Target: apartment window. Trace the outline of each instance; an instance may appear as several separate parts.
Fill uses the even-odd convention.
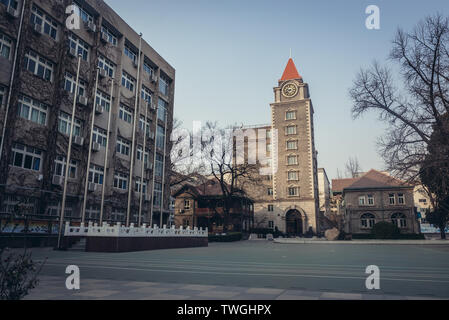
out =
[[[10,7],[9,6],[16,10],[17,10],[18,6],[18,2],[15,0],[0,0],[0,3],[4,4],[6,7]]]
[[[100,218],[100,206],[93,205],[95,206],[90,206],[86,207],[86,218],[90,220],[99,220]]]
[[[273,194],[273,188],[268,188],[267,191],[268,196],[272,196]]]
[[[148,63],[144,62],[143,67],[144,71],[148,73],[151,76],[154,72],[154,70]]]
[[[296,141],[287,141],[287,150],[297,150],[298,146],[298,142]]]
[[[286,120],[296,120],[296,111],[287,111],[286,114]]]
[[[130,142],[122,138],[118,137],[117,139],[116,152],[126,156],[129,156],[130,152]]]
[[[183,227],[184,229],[190,226],[190,220],[188,219],[183,219]]]
[[[13,166],[36,171],[40,171],[41,164],[43,156],[43,152],[36,148],[17,143],[14,143],[12,149],[12,155],[10,164]]]
[[[40,26],[40,28],[41,32],[47,35],[56,40],[57,36],[57,32],[58,26],[55,20],[46,14],[40,9],[34,5],[32,6],[31,23],[32,24]]]
[[[135,79],[128,74],[124,71],[122,73],[122,86],[133,92],[134,90],[135,83]]]
[[[291,196],[298,196],[299,194],[299,188],[297,187],[289,187],[288,190],[288,195]]]
[[[368,213],[361,215],[360,223],[361,223],[360,225],[362,229],[371,229],[374,227],[375,223],[375,216],[372,214]]]
[[[54,175],[58,176],[65,177],[66,165],[67,160],[65,156],[58,155],[55,159],[55,168]],[[78,162],[75,160],[71,159],[69,167],[69,178],[72,179],[76,179],[77,175],[77,168]]]
[[[89,53],[89,46],[86,42],[74,35],[75,34],[70,33],[68,39],[69,47],[75,49],[78,55],[81,55],[84,61],[88,61]]]
[[[372,195],[368,195],[368,205],[374,205],[374,196]]]
[[[105,70],[111,78],[114,77],[115,71],[115,65],[109,60],[103,56],[99,56],[98,65],[99,68]]]
[[[299,180],[298,177],[298,172],[296,171],[289,171],[288,174],[288,180],[291,181],[295,181]]]
[[[404,194],[400,194],[402,193],[398,194],[398,204],[402,205],[405,204],[405,198]]]
[[[296,126],[287,126],[286,129],[286,135],[293,135],[297,134],[297,130]]]
[[[69,72],[65,72],[64,77],[64,89],[69,92],[73,94],[74,94],[76,85],[76,77],[70,73]],[[85,96],[86,88],[86,82],[83,80],[79,79],[78,88],[78,95],[81,96]]]
[[[162,177],[163,173],[163,156],[161,154],[157,153],[156,155],[155,170],[155,175],[159,177]]]
[[[157,207],[160,207],[162,203],[162,184],[157,182],[155,182],[154,186],[154,190],[153,205]]]
[[[106,94],[99,90],[97,90],[96,99],[96,105],[102,106],[104,109],[105,110],[108,112],[110,111],[111,97],[107,94]]]
[[[287,164],[290,165],[297,165],[298,163],[298,157],[295,155],[291,155],[287,157]]]
[[[103,167],[92,164],[90,165],[88,181],[96,184],[101,185],[103,184],[104,176],[104,169]]]
[[[128,179],[128,175],[123,173],[115,173],[114,178],[114,188],[123,190],[127,190]]]
[[[164,121],[166,120],[166,115],[167,103],[163,100],[159,98],[158,103],[158,105],[157,116],[159,120]]]
[[[274,212],[274,205],[268,205],[268,212]]]
[[[124,121],[130,123],[132,123],[132,110],[129,108],[121,104],[120,105],[119,114],[119,118]]]
[[[93,136],[93,142],[95,142],[99,144],[103,147],[106,147],[107,143],[107,131],[103,129],[96,127],[95,128],[94,126],[92,138]]]
[[[20,95],[19,98],[19,102],[17,111],[19,116],[25,119],[42,125],[46,125],[48,106],[28,97]]]
[[[149,139],[150,135],[150,120],[145,120],[145,116],[143,116],[141,115],[139,119],[139,129],[143,132],[145,129],[146,135]]]
[[[143,148],[140,144],[137,148],[137,159],[138,161],[142,161]],[[149,152],[148,149],[146,149],[144,157],[145,157],[144,162],[145,164],[148,163],[149,156]]]
[[[142,85],[141,95],[141,99],[149,104],[151,104],[152,98],[152,94],[150,90],[147,87],[143,86]]]
[[[135,184],[135,192],[136,192],[140,193],[141,191],[141,187],[140,189],[141,183],[141,179],[139,178],[137,178]],[[142,193],[145,194],[147,193],[147,182],[145,179],[143,183],[143,188]]]
[[[90,14],[84,9],[79,5],[75,3],[74,5],[77,7],[77,12],[76,12],[83,21],[87,23],[88,22],[94,22],[94,20],[91,14]]]
[[[184,200],[184,209],[189,210],[190,208],[190,202],[191,204],[190,200]]]
[[[396,213],[392,215],[391,218],[392,223],[399,228],[406,228],[407,226],[407,220],[405,215],[401,213]]]
[[[64,112],[60,111],[60,113],[58,119],[58,128],[59,132],[66,135],[70,135],[71,125],[71,116],[68,114]],[[75,118],[75,121],[73,131],[73,136],[81,136],[82,126],[82,121],[78,119]]]
[[[165,76],[161,75],[159,81],[159,90],[163,95],[167,96],[169,93],[169,80]]]
[[[5,58],[9,60],[11,55],[12,41],[10,38],[3,34],[0,34],[0,56]]]
[[[124,51],[125,55],[129,57],[135,64],[136,62],[137,56],[135,52],[130,48],[128,47],[130,46],[125,45]]]
[[[54,67],[53,63],[32,51],[28,51],[25,55],[24,64],[25,69],[26,69],[35,75],[47,81],[52,81],[52,76]]]
[[[122,222],[126,221],[126,213],[124,209],[120,209],[114,208],[111,214],[111,220],[114,222]]]
[[[366,197],[364,196],[360,196],[359,199],[359,205],[362,206],[366,205]]]
[[[268,221],[268,228],[270,229],[274,229],[274,221]]]
[[[157,127],[157,136],[156,147],[162,150],[164,149],[165,139],[165,128],[159,125]]]
[[[272,130],[267,130],[266,133],[266,139],[271,139],[272,136],[271,131]]]
[[[117,38],[109,29],[104,26],[101,27],[101,33],[102,31],[104,35],[105,34],[108,40],[108,42],[114,46],[117,46]]]
[[[391,205],[395,205],[395,195],[393,194],[389,194],[389,204]]]
[[[0,109],[4,104],[6,96],[6,88],[2,86],[0,86]]]

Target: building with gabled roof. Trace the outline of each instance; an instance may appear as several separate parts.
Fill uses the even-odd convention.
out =
[[[370,233],[375,224],[382,221],[390,222],[394,224],[405,234],[419,233],[419,224],[415,213],[414,198],[414,186],[393,177],[386,173],[378,171],[373,169],[366,173],[355,179],[348,185],[343,186],[342,192],[342,196],[344,200],[344,220],[345,232],[353,234],[363,234]],[[343,181],[342,185],[349,181]]]

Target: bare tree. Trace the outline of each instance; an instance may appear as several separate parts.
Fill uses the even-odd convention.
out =
[[[350,157],[347,162],[345,166],[346,173],[347,177],[356,178],[358,175],[362,170],[357,157]]]
[[[245,192],[242,184],[248,181],[253,181],[258,178],[259,168],[258,164],[251,164],[246,161],[240,165],[236,160],[235,147],[235,142],[233,136],[233,128],[222,129],[218,127],[217,123],[207,122],[204,131],[209,133],[204,136],[203,144],[204,148],[205,161],[209,167],[211,175],[219,184],[222,192],[223,216],[223,231],[227,232],[231,210],[234,202],[236,198],[241,198],[245,196]]]
[[[401,177],[411,181],[417,178],[421,165],[425,158],[431,134],[435,129],[448,134],[442,123],[442,116],[449,112],[449,20],[438,14],[423,20],[409,33],[399,29],[396,34],[390,56],[390,61],[398,65],[402,82],[396,84],[395,74],[390,67],[382,66],[376,61],[370,69],[362,69],[357,76],[350,91],[350,96],[353,102],[352,115],[357,118],[369,111],[377,111],[380,120],[386,122],[389,128],[378,144],[380,153],[387,165],[386,169]]]

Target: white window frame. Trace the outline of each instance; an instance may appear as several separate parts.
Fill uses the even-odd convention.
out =
[[[45,104],[26,96],[20,94],[18,105],[17,112],[20,117],[24,119],[41,125],[46,126],[48,117],[48,111],[49,107]],[[37,118],[34,116],[37,115]]]
[[[128,182],[129,178],[128,174],[117,172],[114,175],[114,181],[113,185],[115,189],[124,190],[128,190]]]
[[[152,97],[153,95],[150,89],[149,89],[143,85],[142,84],[141,95],[141,99],[151,105],[152,101]]]
[[[297,112],[295,111],[286,111],[285,121],[286,120],[296,120],[297,118]],[[290,116],[293,115],[292,117]]]
[[[118,39],[117,38],[107,27],[103,26],[102,25],[101,31],[105,34],[107,35],[108,41],[111,45],[116,46],[117,46]]]
[[[8,60],[10,60],[12,51],[13,45],[12,39],[2,33],[0,33],[0,57],[2,57]],[[7,54],[5,53],[6,51],[7,53]]]
[[[107,144],[107,131],[103,129],[96,126],[94,126],[93,133],[92,138],[93,136],[93,142],[99,143],[101,147],[105,148]]]
[[[139,145],[137,148],[137,153],[136,157],[138,161],[142,161],[143,146]],[[145,157],[145,164],[148,163],[149,155],[149,151],[150,150],[146,149],[144,157]]]
[[[288,125],[290,126],[286,126],[285,133],[287,135],[296,135],[297,133],[297,126],[295,125]]]
[[[289,197],[298,197],[299,195],[299,187],[295,186],[289,186],[287,192]],[[293,191],[295,192],[290,192]]]
[[[128,123],[132,124],[133,118],[133,111],[128,107],[122,104],[120,104],[119,111],[119,119],[120,119]]]
[[[72,94],[74,94],[75,89],[76,85],[76,77],[69,72],[66,71],[64,75],[64,89]],[[79,78],[78,89],[78,96],[85,96],[86,92],[86,88],[87,84],[84,80],[80,79]]]
[[[58,116],[58,132],[65,135],[70,135],[71,119],[72,118],[69,114],[62,111],[61,110]],[[74,124],[73,136],[81,136],[82,134],[83,125],[81,120],[76,118],[75,117]],[[63,129],[62,125],[64,125],[65,130],[61,130]]]
[[[298,165],[298,155],[288,155],[287,158],[287,165],[291,166],[294,165]],[[294,162],[292,163],[291,164],[290,159],[294,159]]]
[[[125,71],[122,71],[122,83],[121,81],[122,86],[132,92],[134,92],[135,88],[135,79]]]
[[[33,4],[32,8],[31,19],[32,23],[40,26],[40,31],[44,34],[55,40],[57,40],[58,34],[58,25],[55,19],[54,19],[34,4]]]
[[[401,193],[398,193],[398,202],[397,200],[398,205],[404,205],[405,203],[405,194]]]
[[[54,65],[52,62],[31,50],[28,50],[25,55],[25,63],[24,65],[25,69],[32,73],[36,76],[46,81],[53,82]],[[40,76],[40,69],[44,70]],[[32,68],[32,62],[35,65]]]
[[[286,141],[286,149],[289,150],[298,150],[298,140],[288,140],[290,141]],[[290,145],[293,144],[293,146]]]
[[[359,196],[358,198],[358,202],[359,206],[366,206],[367,202],[366,201],[366,197],[364,194],[363,196]]]
[[[115,70],[116,68],[114,63],[108,59],[101,55],[100,54],[98,61],[98,67],[105,70],[108,73],[109,77],[113,78],[115,74]]]
[[[56,176],[65,177],[66,164],[67,160],[65,156],[59,155],[57,155],[54,161],[55,165],[54,170],[54,175]],[[78,161],[73,159],[71,159],[69,167],[69,179],[77,179],[77,171]]]
[[[36,148],[17,143],[14,143],[12,147],[12,155],[10,164],[14,167],[40,172],[41,170],[43,158],[43,151]],[[28,158],[31,162],[31,166],[29,168],[25,166]],[[21,155],[21,159],[15,157],[20,157],[17,155]],[[18,162],[22,162],[19,164]],[[37,168],[36,166],[37,163]]]
[[[109,112],[110,111],[111,99],[110,95],[107,94],[99,90],[97,90],[96,97],[96,105],[99,105],[103,107],[105,111]]]
[[[102,185],[104,182],[104,168],[100,166],[93,164],[91,164],[89,170],[89,172],[88,181],[97,185]]]
[[[140,195],[140,192],[141,178],[139,177],[135,179],[135,192],[138,192]],[[143,182],[143,190],[142,194],[147,194],[147,191],[148,181],[144,179]]]
[[[298,171],[288,171],[287,176],[288,177],[288,181],[297,181],[299,180],[299,176]],[[294,177],[290,176],[294,174]]]
[[[130,154],[131,144],[129,141],[121,137],[117,137],[116,148],[116,152],[122,155],[130,157],[129,156]]]
[[[69,45],[69,47],[75,49],[77,55],[81,54],[83,60],[87,62],[88,61],[89,61],[90,48],[88,44],[83,40],[72,33],[69,33],[68,39]]]

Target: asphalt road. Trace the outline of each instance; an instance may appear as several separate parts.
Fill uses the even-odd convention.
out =
[[[262,241],[233,243],[212,243],[206,248],[178,249],[114,254],[75,252],[59,252],[48,249],[33,249],[33,258],[37,260],[49,257],[41,275],[65,277],[65,267],[72,264],[80,267],[81,279],[105,279],[127,281],[141,281],[156,282],[272,288],[298,290],[329,291],[349,293],[372,293],[388,295],[419,296],[438,298],[449,298],[449,246],[376,245],[308,245],[277,244]],[[364,287],[367,276],[364,271],[368,265],[377,265],[380,269],[380,290],[369,291]]]

